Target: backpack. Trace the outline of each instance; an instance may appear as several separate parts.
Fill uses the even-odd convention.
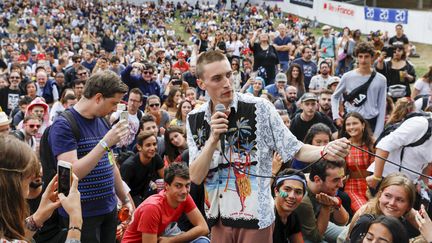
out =
[[[404,149],[407,147],[414,147],[419,146],[426,142],[432,135],[432,118],[428,115],[426,113],[420,112],[413,112],[409,114],[408,114],[404,120],[400,122],[393,124],[390,125],[386,127],[377,139],[374,145],[376,146],[379,142],[382,139],[397,129],[404,122],[409,118],[421,116],[426,118],[428,122],[428,128],[425,134],[418,140],[417,141],[404,146],[402,148],[400,156],[400,166],[402,163],[402,161],[404,153]],[[401,167],[399,167],[399,171],[401,171]]]
[[[44,183],[43,188],[43,192],[45,191],[46,187],[52,179],[57,173],[57,160],[55,159],[48,140],[51,127],[52,126],[48,126],[45,130],[41,138],[40,143],[40,159],[43,171],[43,175],[42,178]],[[66,232],[63,231],[61,224],[61,219],[59,215],[57,210],[54,210],[52,216],[45,222],[43,226],[34,237],[37,242],[60,242],[58,238],[62,239],[66,237]],[[66,110],[58,115],[64,117],[69,124],[71,128],[72,132],[77,142],[80,138],[81,134],[75,118],[70,110]]]
[[[336,43],[335,36],[332,36],[332,43],[335,56],[337,55],[336,52]],[[324,36],[322,36],[319,40],[319,44],[318,49],[322,49],[321,48],[323,41]]]

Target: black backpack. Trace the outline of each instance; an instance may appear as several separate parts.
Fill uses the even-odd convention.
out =
[[[421,116],[426,118],[428,122],[428,128],[425,134],[418,140],[417,141],[407,145],[403,146],[401,151],[400,158],[400,162],[402,165],[402,161],[404,153],[404,149],[407,147],[414,147],[419,146],[426,142],[432,135],[432,119],[428,114],[421,112],[411,112],[413,113],[409,113],[403,121],[393,124],[390,125],[386,127],[377,139],[375,143],[375,147],[379,142],[380,140],[388,135],[394,131],[405,121],[410,118],[415,117]],[[399,172],[401,169],[401,167],[399,167]]]
[[[52,179],[57,173],[57,161],[54,156],[51,147],[49,143],[49,134],[52,126],[48,126],[45,130],[41,138],[40,143],[40,159],[43,171],[43,176],[42,178],[44,183],[43,188],[43,192],[45,191],[46,187]],[[54,210],[52,216],[46,221],[41,229],[37,233],[34,237],[36,242],[63,242],[66,237],[67,232],[62,228],[61,219],[59,215],[57,210]],[[65,110],[58,115],[64,117],[69,124],[71,128],[72,132],[77,142],[80,138],[81,134],[75,118],[70,110]],[[40,198],[35,203],[39,204]]]

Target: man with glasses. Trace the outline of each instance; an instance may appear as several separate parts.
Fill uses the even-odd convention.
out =
[[[80,64],[81,64],[82,60],[82,59],[81,55],[76,54],[72,56],[73,65],[66,69],[65,74],[65,82],[67,87],[71,87],[71,83],[77,78],[77,69]]]
[[[9,116],[10,112],[18,106],[19,99],[20,95],[23,95],[19,88],[19,84],[20,84],[22,79],[19,73],[14,71],[13,70],[10,74],[9,79],[9,83],[10,83],[9,87],[5,87],[1,89],[0,90],[0,106],[3,111]]]
[[[12,135],[24,142],[28,144],[36,153],[37,151],[36,141],[35,137],[39,130],[42,124],[40,118],[35,115],[31,114],[26,116],[25,117],[23,123],[23,128],[21,129],[16,130],[12,132]]]
[[[300,220],[304,242],[321,242],[324,240],[327,242],[335,242],[339,234],[345,229],[344,225],[349,221],[349,214],[342,204],[342,199],[338,197],[339,189],[343,187],[343,180],[346,178],[344,168],[343,162],[338,162],[321,160],[311,166],[311,171],[307,180],[307,192],[302,201],[295,211],[299,215],[301,215]]]
[[[151,95],[155,95],[160,97],[161,93],[161,89],[159,85],[153,78],[154,69],[152,65],[148,64],[144,64],[136,62],[131,65],[128,65],[121,73],[121,78],[124,83],[130,88],[128,89],[139,88],[144,95],[143,104],[147,103],[146,102],[146,98]],[[132,75],[131,73],[134,68],[141,71],[141,75]],[[140,107],[142,111],[145,107],[143,105]]]
[[[84,81],[84,83],[86,82],[90,75],[90,70],[85,67],[86,66],[80,65],[78,67],[77,65],[76,72],[76,76],[77,80]]]

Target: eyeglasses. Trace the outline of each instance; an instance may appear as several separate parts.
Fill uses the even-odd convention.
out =
[[[149,107],[158,107],[161,105],[159,103],[155,103],[153,104],[149,104]]]
[[[151,71],[144,71],[141,73],[146,74],[153,74],[153,72]]]
[[[35,128],[39,128],[38,129],[42,126],[40,125],[32,124],[28,124],[28,125],[31,129]]]

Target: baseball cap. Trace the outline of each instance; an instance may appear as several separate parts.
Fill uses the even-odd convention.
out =
[[[322,28],[322,30],[329,30],[332,28],[330,26],[326,25],[325,24]]]
[[[275,81],[278,82],[285,82],[286,84],[287,80],[287,76],[283,73],[278,73],[275,78]]]
[[[181,51],[177,54],[177,58],[180,58],[178,59],[182,58],[186,58],[186,56],[184,52],[182,51]]]
[[[328,88],[332,85],[336,83],[339,83],[340,82],[339,78],[335,77],[334,77],[330,79],[327,85]]]
[[[37,55],[38,54],[37,50],[33,49],[31,52],[31,55]]]
[[[300,99],[301,102],[303,102],[311,100],[318,101],[318,98],[312,93],[304,93],[302,97]]]

